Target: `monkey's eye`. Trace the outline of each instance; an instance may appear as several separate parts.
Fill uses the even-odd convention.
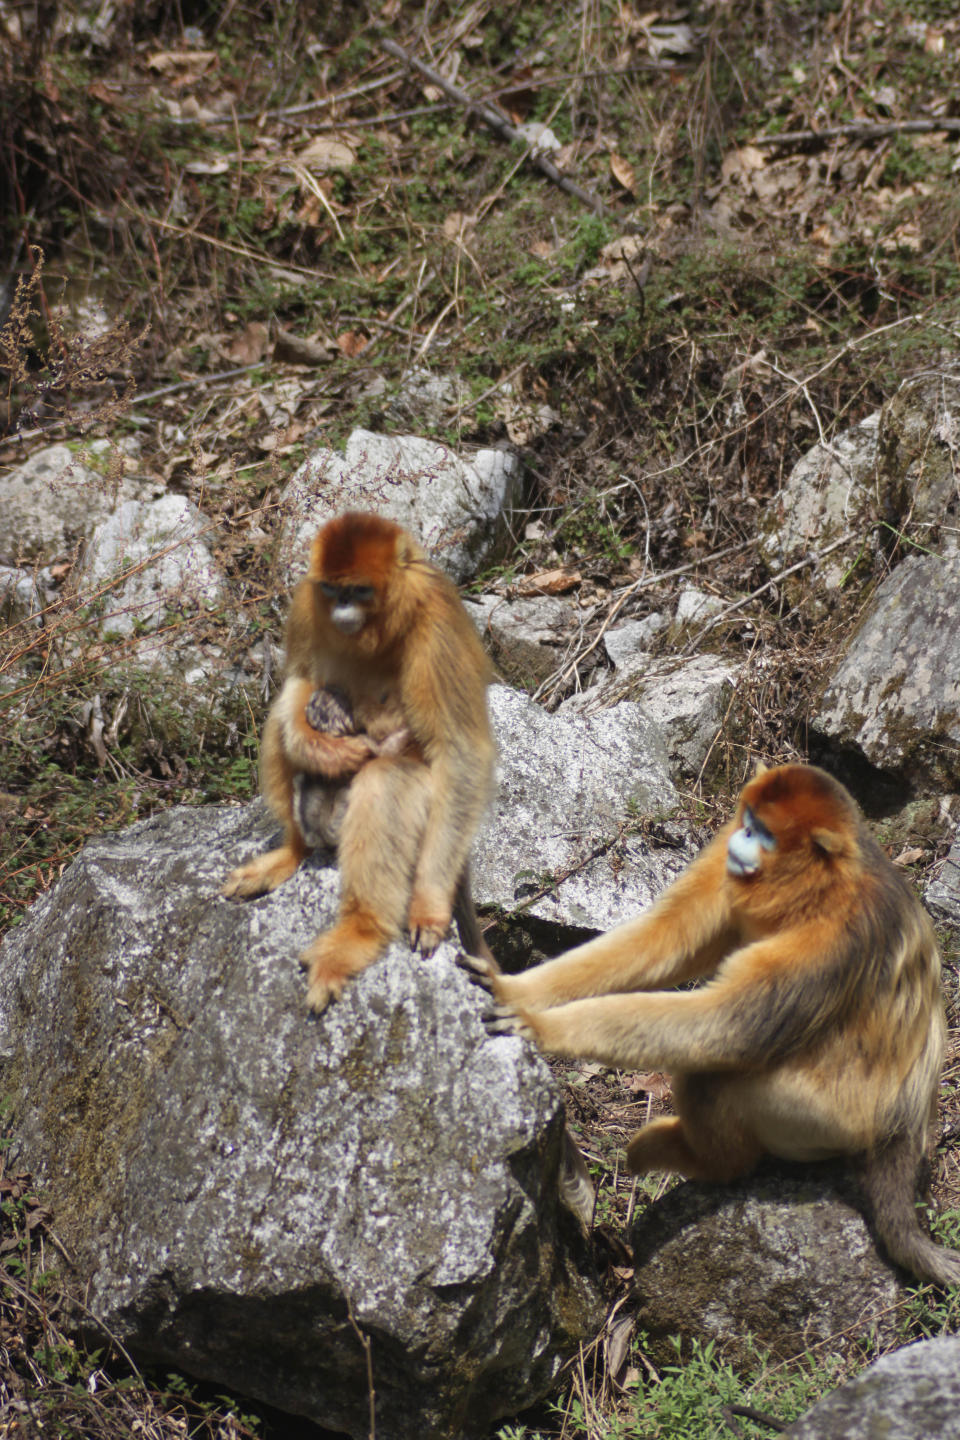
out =
[[[320,582],[320,589],[325,598],[338,605],[347,605],[354,604],[367,605],[371,603],[375,596],[375,588],[370,585],[338,585],[327,582]]]
[[[771,832],[754,814],[750,809],[746,808],[743,815],[742,827],[748,836],[755,837],[762,846],[767,849],[774,848],[775,841]]]

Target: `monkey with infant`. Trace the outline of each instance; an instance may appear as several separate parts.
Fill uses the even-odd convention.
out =
[[[349,511],[324,525],[313,541],[307,575],[294,590],[286,631],[287,662],[284,683],[267,717],[261,748],[261,784],[266,801],[284,828],[282,845],[231,872],[222,893],[236,898],[271,891],[292,875],[307,853],[318,845],[336,845],[342,894],[337,923],[315,939],[302,958],[308,969],[308,1005],[318,1012],[341,993],[344,985],[406,930],[415,948],[431,954],[456,917],[464,946],[489,957],[476,921],[469,884],[468,853],[492,788],[495,753],[485,697],[493,669],[453,582],[430,562],[407,531],[380,516]]]

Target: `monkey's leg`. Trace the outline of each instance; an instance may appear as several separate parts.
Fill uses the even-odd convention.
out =
[[[301,958],[308,971],[308,1007],[321,1012],[331,999],[339,996],[347,980],[373,962],[404,929],[413,875],[430,804],[430,786],[427,768],[417,761],[379,759],[370,761],[353,780],[341,829],[338,857],[341,875],[340,913],[335,925],[316,939]]]
[[[293,773],[284,751],[282,741],[282,725],[275,706],[268,717],[264,730],[261,749],[261,787],[263,795],[274,815],[284,826],[284,844],[260,857],[231,871],[220,893],[231,898],[257,895],[275,889],[292,875],[309,850],[296,824],[293,813]]]
[[[641,1174],[656,1171],[681,1174],[686,1178],[699,1178],[697,1158],[684,1133],[682,1122],[677,1117],[666,1117],[650,1122],[634,1135],[627,1148],[627,1162],[632,1173]]]
[[[429,770],[431,786],[431,804],[414,874],[407,921],[412,946],[425,955],[431,954],[447,934],[453,914],[458,886],[468,861],[471,843],[483,813],[492,782],[493,750],[477,735],[474,753],[469,753],[469,747],[452,747],[446,755],[431,759]]]
[[[714,1073],[672,1076],[674,1102],[678,1116],[658,1119],[645,1126],[632,1138],[627,1151],[628,1166],[636,1174],[655,1170],[679,1174],[688,1179],[727,1182],[749,1172],[761,1157],[762,1147],[753,1134],[744,1116],[738,1114],[733,1085],[725,1077]]]

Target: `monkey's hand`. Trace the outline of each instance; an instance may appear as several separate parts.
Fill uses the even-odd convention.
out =
[[[301,735],[301,747],[306,763],[303,768],[328,780],[340,780],[354,775],[377,751],[367,735],[334,736],[318,732],[312,732],[305,741]]]
[[[411,743],[412,739],[411,731],[406,727],[401,727],[387,735],[380,742],[373,742],[376,753],[381,757],[394,758],[401,756]]]
[[[483,1015],[483,1024],[490,1035],[516,1035],[538,1044],[535,1019],[503,999],[503,980],[507,979],[484,958],[460,953],[456,956],[456,964],[466,972],[473,983],[487,992],[492,1002]]]
[[[432,955],[449,931],[452,915],[450,904],[444,905],[437,897],[415,892],[411,899],[407,924],[412,949],[418,949],[426,957]]]
[[[227,898],[239,898],[257,895],[274,890],[294,873],[303,857],[303,852],[298,852],[290,846],[285,845],[275,849],[232,871],[219,892]]]

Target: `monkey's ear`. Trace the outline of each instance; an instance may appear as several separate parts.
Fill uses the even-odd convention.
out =
[[[813,844],[826,855],[838,855],[846,849],[846,841],[844,836],[837,831],[824,827],[815,827],[810,833]]]
[[[396,554],[396,565],[401,566],[408,566],[417,558],[418,548],[416,544],[408,534],[403,532],[397,537]]]
[[[754,769],[754,778],[757,778],[768,772],[769,768],[766,763],[761,760],[757,760]]]

